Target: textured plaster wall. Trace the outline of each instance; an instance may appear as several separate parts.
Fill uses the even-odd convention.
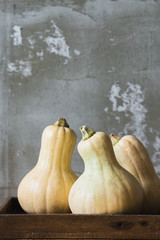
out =
[[[48,125],[52,124],[60,117],[66,118],[71,128],[77,132],[77,144],[81,138],[79,127],[85,124],[97,131],[105,131],[108,135],[112,132],[119,136],[127,134],[133,134],[142,141],[147,148],[157,172],[160,175],[160,115],[159,111],[160,93],[160,23],[159,19],[160,13],[160,1],[152,0],[111,0],[49,0],[45,1],[39,0],[12,0],[0,0],[0,113],[0,202],[9,196],[16,196],[17,186],[22,178],[36,163],[38,158],[42,131]],[[75,148],[72,160],[72,168],[79,175],[83,172],[83,162]]]

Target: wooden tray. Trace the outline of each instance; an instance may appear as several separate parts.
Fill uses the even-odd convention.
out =
[[[160,239],[160,215],[124,215],[120,214],[112,215],[87,215],[65,214],[50,214],[52,215],[44,214],[27,214],[23,211],[18,202],[17,198],[13,197],[8,199],[1,205],[0,210],[0,240],[7,239],[120,239]]]

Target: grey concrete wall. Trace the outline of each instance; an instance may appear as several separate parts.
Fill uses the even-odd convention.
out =
[[[22,178],[35,164],[38,158],[42,131],[48,125],[52,124],[60,117],[66,118],[69,124],[77,133],[77,144],[81,138],[79,127],[85,124],[93,128],[97,131],[105,131],[108,135],[112,132],[120,136],[128,134],[133,134],[142,141],[148,150],[156,170],[160,175],[160,116],[159,111],[160,103],[160,1],[152,0],[111,0],[46,0],[0,0],[0,115],[0,202],[9,196],[16,196],[17,186]],[[83,170],[83,162],[75,148],[72,160],[72,168],[79,176]]]

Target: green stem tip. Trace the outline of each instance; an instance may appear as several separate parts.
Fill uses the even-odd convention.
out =
[[[82,134],[82,140],[85,140],[89,138],[95,134],[96,132],[92,129],[89,128],[85,125],[81,127],[80,130]]]
[[[53,124],[56,126],[66,127],[69,128],[69,126],[67,122],[64,118],[60,118]]]
[[[112,133],[111,132],[110,137],[111,141],[113,146],[114,146],[118,143],[121,138],[117,136]]]

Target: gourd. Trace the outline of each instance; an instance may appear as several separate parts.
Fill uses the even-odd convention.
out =
[[[72,155],[76,142],[76,135],[74,131],[70,129],[65,119],[59,118],[54,125],[47,126],[44,130],[42,135],[41,146],[39,157],[38,161],[34,168],[23,178],[19,185],[17,194],[19,202],[21,206],[26,212],[31,213],[60,213],[71,212],[68,204],[68,195],[71,187],[77,178],[77,177],[71,168],[71,159]]]
[[[134,175],[144,189],[144,200],[142,212],[145,213],[150,213],[154,214],[156,213],[160,213],[160,180],[157,175],[154,168],[146,148],[144,146],[141,141],[137,139],[137,138],[131,135],[127,135],[120,138],[116,136],[113,134],[110,135],[114,150],[117,160],[121,166],[127,170],[133,175]]]
[[[69,194],[69,205],[72,213],[77,214],[102,214],[106,213],[110,214],[115,213],[136,213],[140,212],[141,207],[143,200],[143,190],[138,181],[127,171],[120,166],[115,157],[111,141],[108,135],[103,132],[96,132],[86,126],[82,126],[80,129],[82,133],[83,138],[78,144],[78,151],[82,158],[84,162],[84,172],[80,176],[74,183],[71,188]]]

